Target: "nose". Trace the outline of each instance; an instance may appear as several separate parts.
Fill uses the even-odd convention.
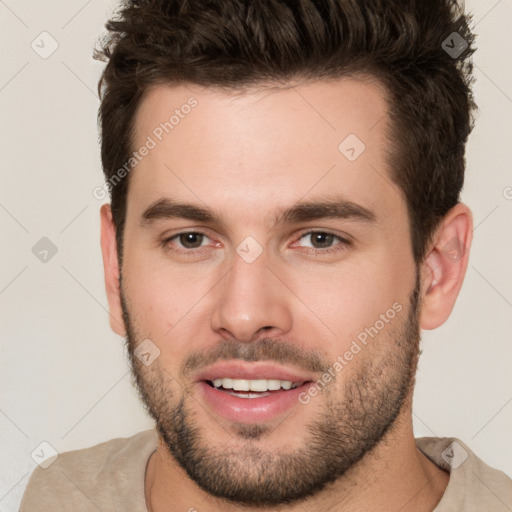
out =
[[[267,336],[277,336],[282,335],[290,330],[292,325],[292,315],[289,301],[291,301],[290,292],[276,276],[277,272],[267,266],[269,262],[264,251],[255,261],[248,263],[237,254],[234,255],[232,267],[225,277],[216,288],[215,303],[211,318],[211,328],[226,338],[249,342],[260,335]]]

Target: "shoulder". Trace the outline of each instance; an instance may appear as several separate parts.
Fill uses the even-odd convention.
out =
[[[133,510],[146,510],[136,507],[144,503],[144,475],[147,461],[157,446],[157,433],[153,430],[147,430],[128,438],[116,438],[88,448],[61,453],[51,465],[45,469],[37,467],[31,475],[20,506],[20,512],[34,512],[56,510],[65,502],[67,508],[79,512],[93,510],[111,510],[117,500],[126,500],[127,495],[134,506]]]
[[[450,473],[450,479],[444,495],[435,511],[440,512],[455,510],[467,512],[474,512],[483,510],[504,511],[509,511],[512,503],[512,479],[503,472],[488,465],[475,454],[467,445],[457,438],[446,438],[424,437],[415,439],[417,446],[427,457],[439,467]]]

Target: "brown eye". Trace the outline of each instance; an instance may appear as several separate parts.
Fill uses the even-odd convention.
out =
[[[303,240],[306,242],[300,243],[300,246],[319,250],[324,249],[329,249],[338,246],[349,245],[349,242],[341,237],[333,233],[322,231],[311,231],[306,233],[305,233],[300,237],[299,242]]]
[[[193,249],[201,247],[204,240],[204,235],[200,233],[192,232],[188,232],[186,233],[182,233],[177,236],[181,245],[185,248],[189,249]]]
[[[313,247],[318,248],[326,248],[332,245],[335,236],[329,233],[317,232],[310,234],[311,240]]]
[[[195,253],[194,249],[199,249],[207,245],[206,241],[211,240],[208,236],[200,232],[183,232],[161,240],[160,245],[166,250],[172,250],[176,252],[187,253]]]

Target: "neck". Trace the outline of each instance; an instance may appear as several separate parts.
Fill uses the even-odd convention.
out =
[[[316,495],[297,503],[276,508],[285,512],[302,512],[306,510],[355,512],[361,510],[374,511],[397,509],[403,512],[423,512],[432,511],[440,500],[448,483],[449,475],[424,456],[416,446],[413,433],[411,408],[407,407],[400,415],[393,426],[373,450],[369,452],[340,478]],[[177,464],[169,453],[161,438],[157,450],[150,458],[146,473],[145,489],[148,512],[170,512],[188,510],[207,510],[213,512],[232,512],[236,511],[253,512],[260,512],[264,509],[233,504],[212,496],[199,488]]]

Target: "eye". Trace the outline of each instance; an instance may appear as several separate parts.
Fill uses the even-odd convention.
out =
[[[162,241],[162,246],[175,245],[179,251],[179,249],[184,250],[189,250],[198,249],[204,245],[209,245],[203,243],[206,241],[211,239],[203,233],[197,232],[182,232],[166,239]]]
[[[302,247],[307,247],[324,252],[329,252],[342,249],[351,245],[350,241],[340,236],[330,232],[324,231],[312,231],[302,234],[297,244]],[[299,241],[304,240],[310,240],[309,244],[302,245]],[[333,245],[337,240],[338,242]]]
[[[317,230],[312,230],[302,234],[294,245],[312,250],[313,252],[326,253],[342,250],[351,245],[351,241],[338,235],[327,231]],[[200,232],[191,231],[189,232],[182,232],[166,238],[161,241],[162,247],[178,252],[192,254],[203,247],[207,246],[216,245],[215,242],[212,244],[213,240],[204,233]]]

